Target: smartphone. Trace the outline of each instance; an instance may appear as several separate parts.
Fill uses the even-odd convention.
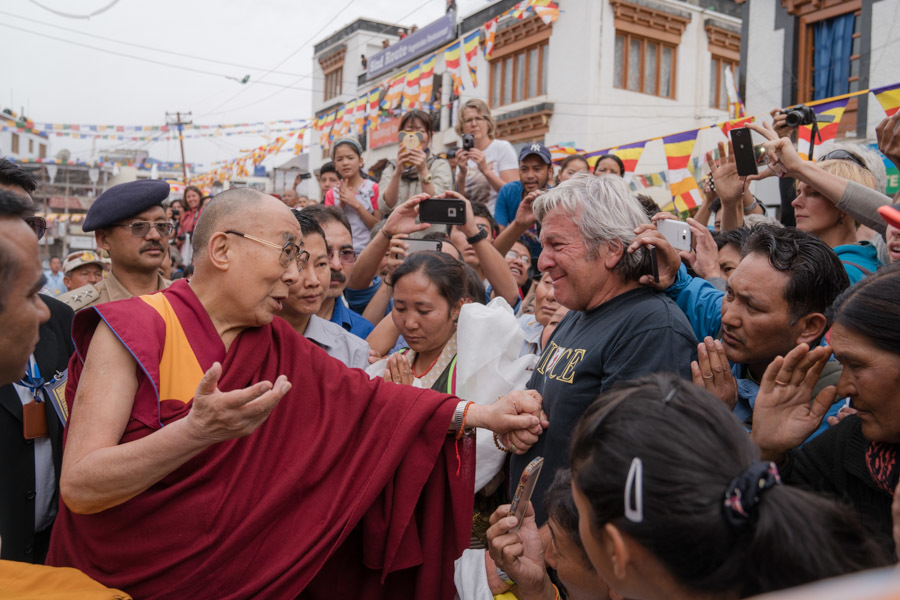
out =
[[[517,523],[512,531],[517,532],[521,526],[529,503],[542,468],[544,460],[543,457],[537,457],[525,467],[522,474],[511,504],[509,514],[516,517]]]
[[[429,198],[419,203],[419,218],[420,222],[432,224],[441,224],[462,225],[466,223],[466,210],[464,201],[453,198]]]
[[[685,222],[679,221],[672,219],[663,219],[656,222],[657,229],[676,250],[690,251],[692,247],[692,233],[689,225]]]
[[[738,175],[744,177],[751,175],[756,175],[758,172],[751,134],[751,132],[747,127],[729,130],[732,142],[736,167]]]
[[[404,239],[403,241],[407,244],[408,250],[407,255],[418,252],[425,251],[434,251],[441,252],[443,241],[441,240]]]
[[[660,283],[659,275],[657,253],[656,247],[651,245],[649,248],[651,268],[651,272],[653,279],[654,283]]]
[[[420,149],[424,141],[424,137],[422,133],[418,132],[400,131],[398,134],[398,140],[401,146],[402,146],[408,150],[416,149]]]

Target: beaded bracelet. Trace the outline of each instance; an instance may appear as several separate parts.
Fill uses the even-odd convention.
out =
[[[501,445],[500,440],[500,436],[495,431],[493,434],[493,438],[495,446],[501,451],[507,453],[512,453],[512,450]]]

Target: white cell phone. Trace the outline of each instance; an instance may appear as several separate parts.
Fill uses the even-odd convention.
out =
[[[672,219],[663,219],[656,222],[657,229],[676,250],[690,251],[692,247],[692,233],[689,225],[685,222]]]
[[[403,239],[406,244],[408,249],[408,254],[410,254],[422,251],[436,251],[440,252],[442,249],[442,240]]]

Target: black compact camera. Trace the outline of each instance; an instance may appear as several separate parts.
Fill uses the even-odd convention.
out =
[[[780,113],[786,115],[786,125],[793,128],[805,125],[810,125],[816,122],[816,113],[812,108],[805,105],[798,105],[784,110]]]
[[[471,134],[462,134],[461,139],[462,137],[462,144],[463,150],[467,151],[473,148],[475,144],[474,141],[474,136]]]

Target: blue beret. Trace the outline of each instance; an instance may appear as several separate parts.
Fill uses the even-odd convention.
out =
[[[88,232],[108,226],[124,219],[137,215],[154,206],[161,206],[170,194],[170,187],[168,183],[162,180],[146,179],[120,184],[109,188],[96,199],[88,211],[81,230]]]

